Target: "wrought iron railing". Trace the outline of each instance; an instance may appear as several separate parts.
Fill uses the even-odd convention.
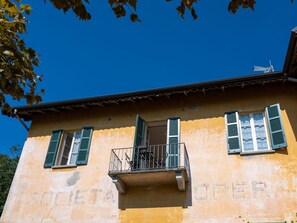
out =
[[[175,144],[171,144],[149,145],[126,148],[120,148],[112,149],[110,159],[109,172],[110,174],[120,172],[144,171],[159,170],[173,169],[180,168],[184,168],[189,175],[189,160],[187,151],[184,143],[177,143]]]

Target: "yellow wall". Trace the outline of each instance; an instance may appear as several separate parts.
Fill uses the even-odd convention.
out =
[[[20,161],[1,220],[1,222],[80,222],[148,222],[256,222],[297,221],[297,123],[296,113],[297,107],[296,87],[287,84],[283,85],[277,84],[260,87],[246,87],[242,89],[227,89],[223,92],[208,92],[204,95],[200,94],[174,96],[170,99],[166,98],[123,105],[116,105],[94,109],[35,115],[28,138],[24,146]],[[135,121],[136,114],[140,114],[146,121],[156,121],[165,120],[170,117],[181,117],[181,142],[185,143],[189,154],[191,173],[191,179],[185,192],[178,191],[176,185],[158,185],[151,187],[129,187],[126,194],[119,195],[108,174],[110,151],[114,148],[132,147],[134,141]],[[262,111],[266,105],[280,103],[288,145],[287,149],[278,150],[274,153],[243,156],[237,154],[228,156],[226,145],[226,131],[224,117],[224,112],[236,110],[243,111],[257,110]],[[94,126],[88,165],[64,169],[44,169],[43,166],[52,130],[57,129],[69,130],[82,128],[84,126]]]

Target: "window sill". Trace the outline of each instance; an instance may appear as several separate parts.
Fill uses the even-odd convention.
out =
[[[52,169],[57,169],[72,168],[77,168],[77,165],[73,164],[69,165],[66,165],[52,166]]]
[[[239,154],[243,156],[248,155],[253,155],[262,154],[266,154],[275,153],[275,150],[266,150],[262,151],[256,151],[246,152],[242,152]]]

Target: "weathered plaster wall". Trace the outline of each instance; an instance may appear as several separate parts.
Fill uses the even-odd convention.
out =
[[[250,222],[295,221],[297,210],[297,119],[296,115],[297,105],[296,88],[289,85],[277,85],[258,88],[247,87],[243,89],[226,90],[222,92],[210,92],[205,95],[181,96],[135,104],[131,103],[122,107],[115,105],[110,107],[36,116],[33,121],[4,210],[1,222],[41,222],[46,223],[57,222],[149,222]],[[126,194],[120,196],[107,173],[111,148],[129,147],[133,146],[136,114],[140,114],[146,121],[156,121],[179,116],[181,120],[181,142],[185,142],[189,154],[191,169],[191,180],[187,185],[187,192],[178,192],[176,185],[150,186],[129,188]],[[272,154],[263,154],[244,156],[227,154],[224,115],[226,111],[238,110],[242,111],[261,110],[266,106],[275,103],[280,103],[289,148],[277,151]],[[43,167],[52,129],[62,129],[66,130],[79,129],[86,126],[94,126],[94,130],[89,157],[88,165],[65,169],[44,169]]]

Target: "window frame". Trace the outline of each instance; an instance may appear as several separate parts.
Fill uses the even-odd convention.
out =
[[[69,130],[63,132],[61,138],[60,143],[58,147],[56,160],[55,161],[54,166],[76,166],[77,157],[74,163],[70,163],[71,159],[71,157],[73,154],[73,149],[75,138],[75,136],[79,133],[81,134],[78,149],[79,150],[79,149],[82,137],[82,130],[77,130],[69,131]],[[68,152],[67,164],[62,164],[63,155],[64,153],[66,144],[67,136],[71,136],[70,134],[72,134],[72,138],[70,149],[69,154]],[[78,155],[78,152],[80,151],[77,151],[77,155]]]
[[[237,112],[239,130],[240,138],[239,136],[241,147],[241,153],[255,153],[260,152],[271,151],[272,149],[271,145],[271,141],[268,126],[268,119],[267,119],[265,111],[255,111],[251,112]],[[267,145],[267,149],[259,150],[257,143],[256,131],[255,128],[254,115],[257,114],[261,113],[263,117],[263,121],[264,125],[266,139]],[[243,141],[242,126],[240,118],[240,117],[244,115],[248,115],[249,117],[251,130],[253,145],[253,150],[245,150]]]

